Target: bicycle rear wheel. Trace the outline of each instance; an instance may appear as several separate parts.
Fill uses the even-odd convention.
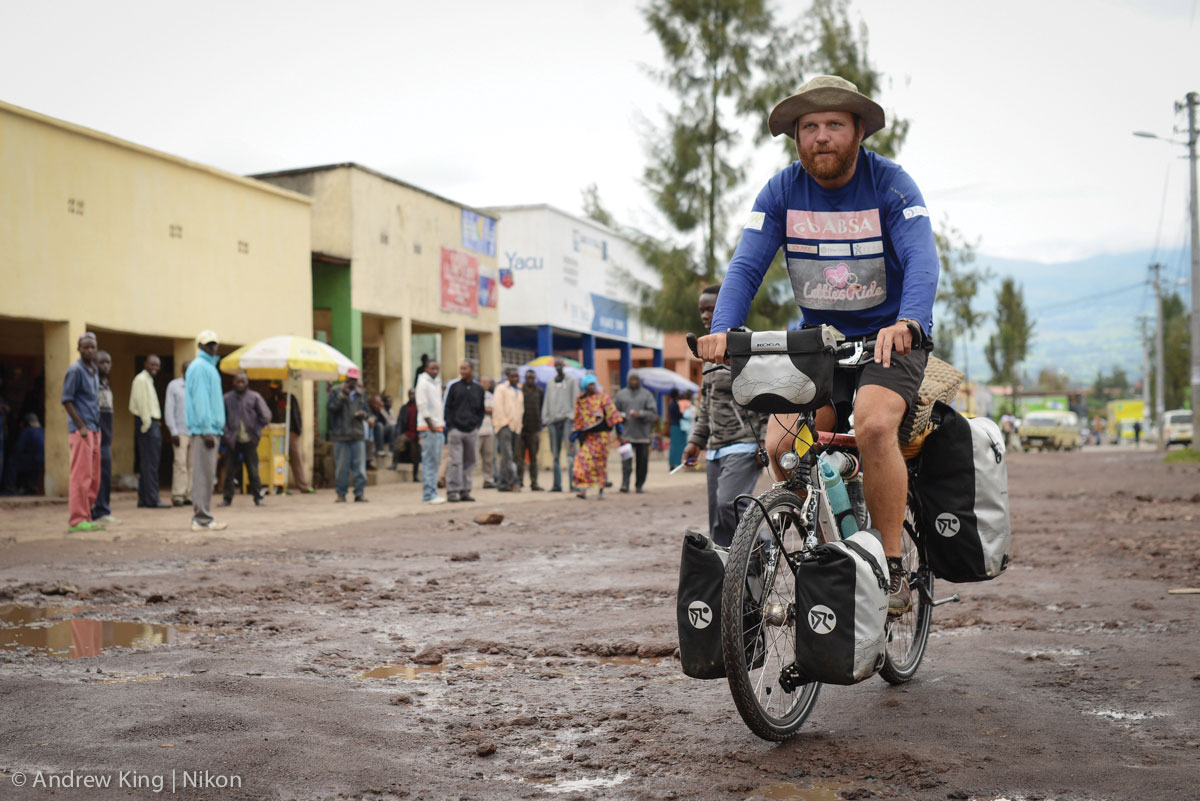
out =
[[[902,538],[902,557],[904,568],[908,575],[912,596],[912,607],[904,614],[888,620],[885,664],[880,671],[880,677],[892,684],[902,684],[913,678],[922,660],[927,644],[931,625],[933,588],[933,575],[924,557],[924,551],[916,533],[916,523],[911,507],[906,506]]]
[[[725,666],[733,698],[744,723],[760,738],[775,741],[787,740],[798,730],[815,705],[820,685],[816,682],[800,685],[789,691],[779,682],[782,671],[796,661],[794,573],[783,557],[763,513],[764,507],[782,536],[785,550],[792,553],[802,550],[805,534],[799,527],[802,499],[790,490],[778,488],[760,497],[761,505],[748,503],[734,536],[723,585],[722,604],[722,638]]]

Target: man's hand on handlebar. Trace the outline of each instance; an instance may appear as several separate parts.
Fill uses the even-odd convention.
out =
[[[893,348],[898,355],[906,355],[911,352],[914,342],[913,333],[906,322],[898,322],[892,325],[880,330],[877,336],[874,353],[874,362],[882,364],[884,368],[889,368],[891,364],[891,356]]]
[[[696,353],[699,358],[706,362],[720,364],[726,362],[726,333],[718,333],[704,336],[698,339]]]

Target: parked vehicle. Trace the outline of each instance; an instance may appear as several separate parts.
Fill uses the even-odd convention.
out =
[[[1191,410],[1181,409],[1165,412],[1163,416],[1162,436],[1161,441],[1165,443],[1165,447],[1169,448],[1172,444],[1179,444],[1189,447],[1193,441],[1193,414]]]
[[[1035,450],[1077,450],[1081,444],[1080,424],[1077,414],[1067,411],[1040,411],[1028,413],[1019,431],[1021,446],[1024,451]]]

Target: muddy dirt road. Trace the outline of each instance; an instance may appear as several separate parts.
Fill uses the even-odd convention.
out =
[[[1168,595],[1168,589],[1200,585],[1200,467],[1163,465],[1152,452],[1085,452],[1011,456],[1014,531],[1013,567],[995,583],[957,586],[965,602],[937,608],[929,652],[915,681],[896,689],[877,678],[851,688],[826,688],[802,733],[783,746],[760,742],[739,721],[725,683],[686,680],[671,657],[675,645],[674,596],[682,529],[704,521],[704,491],[699,481],[672,492],[508,506],[503,526],[479,526],[470,519],[488,504],[244,541],[155,538],[74,544],[62,539],[0,542],[0,599],[6,641],[22,646],[0,651],[0,799],[30,799],[53,798],[153,798],[175,794],[205,799],[893,799],[1200,799],[1200,595]]]

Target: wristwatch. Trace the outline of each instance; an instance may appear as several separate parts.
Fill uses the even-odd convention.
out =
[[[915,344],[919,345],[924,342],[924,334],[923,329],[919,322],[910,318],[898,318],[897,323],[905,323],[912,333]]]

